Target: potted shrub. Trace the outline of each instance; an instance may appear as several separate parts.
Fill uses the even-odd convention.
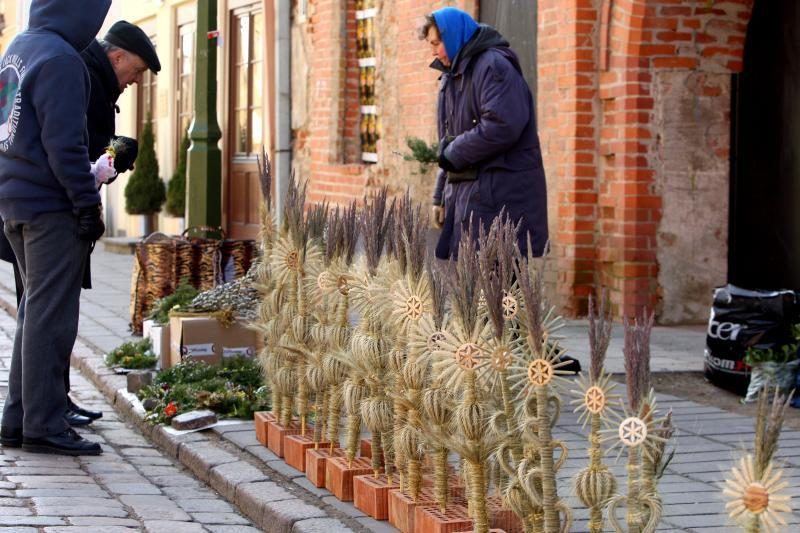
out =
[[[182,232],[184,228],[184,223],[186,199],[186,183],[187,155],[190,145],[190,141],[187,134],[184,134],[179,149],[177,167],[167,186],[165,210],[171,216],[179,219],[176,233]]]
[[[143,236],[149,235],[154,230],[154,215],[159,212],[166,198],[166,194],[164,182],[159,176],[159,167],[155,151],[151,119],[148,115],[139,143],[139,153],[134,171],[130,177],[124,191],[126,212],[133,215],[144,215],[144,223]]]

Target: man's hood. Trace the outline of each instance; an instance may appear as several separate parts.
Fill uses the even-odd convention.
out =
[[[79,52],[86,48],[96,36],[110,8],[111,0],[33,0],[31,4],[29,22],[29,29],[50,31],[58,34],[74,47]]]

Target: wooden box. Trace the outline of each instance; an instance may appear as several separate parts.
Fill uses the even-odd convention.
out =
[[[326,460],[326,473],[325,488],[328,490],[341,501],[353,501],[353,478],[358,475],[368,474],[372,474],[373,470],[371,464],[371,460],[358,457],[354,459],[351,466],[346,457],[333,457]]]
[[[399,476],[393,475],[391,481],[383,473],[375,478],[373,474],[354,476],[353,484],[354,502],[355,507],[359,509],[376,520],[388,520],[388,495],[390,490],[399,488]]]
[[[337,448],[321,447],[317,449],[311,448],[306,450],[306,476],[313,485],[319,488],[324,487],[326,482],[326,466],[327,460],[331,457],[344,457],[344,450]]]
[[[453,533],[472,530],[472,521],[469,517],[466,505],[450,504],[445,513],[441,512],[438,505],[433,505],[420,505],[415,508],[414,528],[416,533]]]
[[[268,446],[268,423],[275,420],[274,416],[271,412],[265,411],[254,412],[254,419],[256,435],[257,440],[264,446]]]

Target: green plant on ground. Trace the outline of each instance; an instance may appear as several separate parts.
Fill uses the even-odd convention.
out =
[[[789,344],[785,344],[775,348],[760,349],[755,347],[747,348],[744,362],[750,366],[757,364],[769,362],[774,362],[780,364],[784,364],[797,358],[797,353],[800,346],[800,323],[792,325],[792,337],[796,342]]]
[[[107,354],[106,361],[109,366],[114,366],[129,369],[140,369],[151,368],[155,366],[157,359],[152,350],[151,340],[148,338],[138,341],[133,341],[124,343]]]
[[[155,423],[165,423],[178,414],[197,409],[208,409],[214,411],[221,418],[252,418],[254,411],[268,410],[270,406],[268,387],[262,386],[263,379],[261,368],[257,360],[239,357],[224,360],[219,365],[213,366],[204,362],[188,360],[170,368],[158,372],[152,385],[143,388],[136,394],[145,404],[147,412],[147,419]]]
[[[169,312],[177,307],[180,308],[186,306],[191,303],[198,294],[198,290],[191,285],[184,279],[178,286],[174,293],[158,300],[154,304],[147,318],[152,319],[159,324],[165,324],[169,322]]]
[[[147,215],[158,213],[166,198],[165,186],[159,175],[159,167],[155,152],[152,122],[148,115],[139,143],[139,153],[134,172],[130,177],[124,191],[126,212],[130,214]]]
[[[187,154],[191,142],[185,133],[180,144],[178,162],[177,167],[167,186],[165,210],[171,215],[177,217],[185,217],[186,186]]]

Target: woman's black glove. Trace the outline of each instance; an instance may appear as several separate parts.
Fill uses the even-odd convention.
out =
[[[458,172],[458,169],[454,166],[450,160],[446,158],[445,151],[447,146],[456,138],[452,136],[448,136],[441,140],[439,149],[438,166],[442,169],[448,172]]]
[[[78,226],[77,232],[79,239],[87,241],[96,241],[102,236],[105,230],[105,226],[102,217],[102,207],[100,203],[96,205],[88,207],[77,208],[73,211],[77,218]]]

